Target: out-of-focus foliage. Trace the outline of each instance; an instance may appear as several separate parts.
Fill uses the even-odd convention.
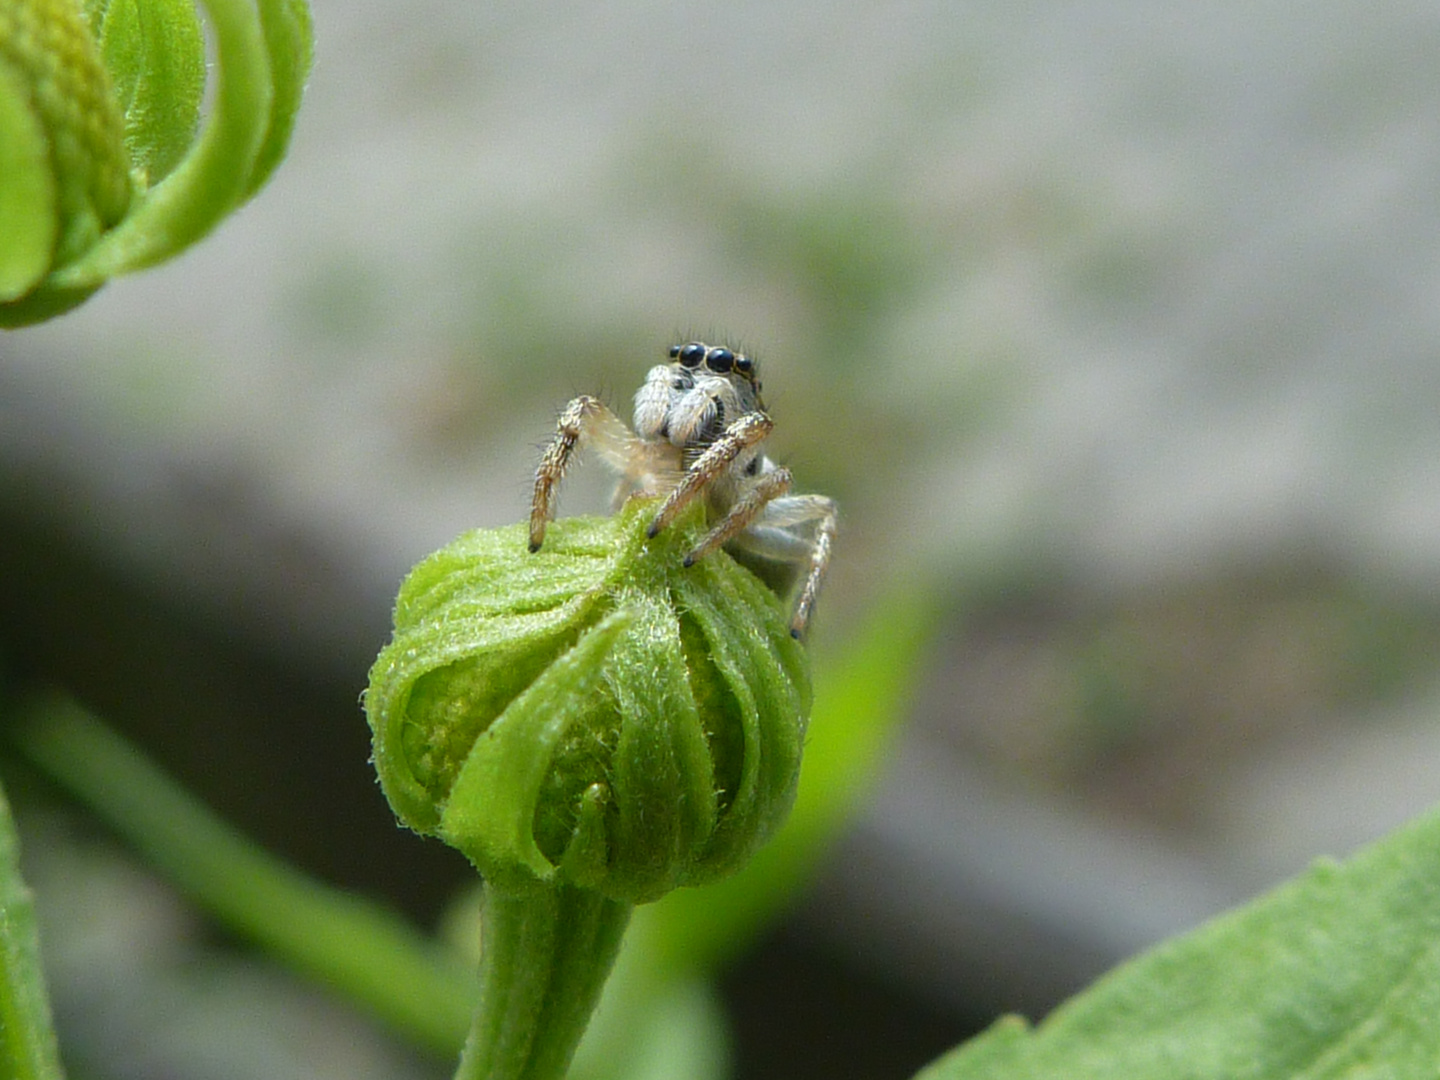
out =
[[[1323,860],[1303,876],[1185,936],[1167,942],[1111,973],[1032,1029],[1010,1017],[920,1074],[919,1080],[1087,1080],[1091,1078],[1264,1078],[1378,1076],[1420,1078],[1434,1076],[1440,1050],[1440,906],[1440,813],[1432,813],[1340,865]]]

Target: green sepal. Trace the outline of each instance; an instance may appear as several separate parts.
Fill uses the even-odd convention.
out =
[[[267,180],[285,156],[297,120],[305,86],[313,60],[313,23],[307,0],[259,0],[258,4],[270,78],[269,114],[265,135],[256,152],[242,198],[251,198]]]
[[[573,729],[588,720],[603,692],[604,666],[620,636],[635,620],[630,610],[615,611],[567,651],[561,652],[524,691],[477,736],[443,805],[439,835],[485,869],[486,881],[506,892],[524,891],[534,881],[551,882],[559,868],[538,848],[536,819],[546,814],[540,804],[550,764]],[[593,780],[578,793],[577,819],[562,859],[592,881],[602,865],[590,853],[597,835],[597,801],[604,801],[603,780]]]
[[[142,188],[148,189],[170,173],[192,145],[198,127],[206,77],[205,40],[194,0],[108,0],[92,4],[90,19],[125,118],[125,141]]]
[[[538,885],[577,884],[630,904],[651,900],[680,885],[696,884],[732,873],[779,826],[793,801],[810,698],[808,662],[777,597],[724,553],[715,553],[687,570],[681,561],[704,527],[700,508],[651,540],[644,533],[656,503],[635,498],[613,518],[573,518],[554,523],[541,551],[529,553],[523,526],[467,534],[418,565],[403,584],[396,606],[394,639],[375,662],[366,701],[380,782],[398,817],[416,831],[440,836],[469,856],[492,887],[515,893]]]

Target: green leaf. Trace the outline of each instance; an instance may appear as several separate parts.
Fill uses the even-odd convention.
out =
[[[670,986],[665,994],[657,998],[643,1014],[635,1016],[633,1051],[623,1059],[603,1062],[604,1072],[596,1072],[577,1058],[568,1075],[571,1080],[598,1080],[602,1077],[619,1080],[722,1080],[731,1075],[726,1014],[717,990],[705,979]]]
[[[0,1075],[15,1080],[61,1080],[62,1075],[42,973],[32,894],[19,875],[19,843],[6,799],[0,791]]]
[[[917,1080],[1086,1080],[1092,1078],[1215,1080],[1352,1077],[1435,1078],[1440,1070],[1440,811],[1435,811],[1341,864],[1326,860],[1271,893],[1121,966],[1031,1030],[1019,1019],[1008,1018],[922,1072]]]

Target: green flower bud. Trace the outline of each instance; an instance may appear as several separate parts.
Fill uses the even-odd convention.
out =
[[[0,327],[21,326],[50,318],[79,304],[113,276],[155,265],[195,242],[259,189],[285,153],[311,59],[311,24],[306,0],[203,0],[214,60],[207,65],[206,38],[194,0],[0,0]],[[205,120],[200,122],[208,66],[216,75]]]
[[[438,836],[467,854],[492,888],[514,894],[541,886],[574,885],[629,904],[655,899],[677,886],[701,883],[734,872],[782,822],[793,800],[810,700],[808,662],[776,595],[721,551],[685,569],[681,561],[704,527],[701,508],[651,540],[644,536],[655,502],[636,498],[612,518],[574,518],[556,521],[541,552],[529,553],[524,526],[469,533],[417,565],[403,585],[396,605],[394,638],[372,668],[365,701],[382,788],[401,821],[419,832]]]
[[[76,0],[0,0],[0,218],[8,235],[0,246],[0,303],[26,295],[52,268],[74,259],[123,216],[130,202],[129,164],[123,138],[124,122],[95,40]]]

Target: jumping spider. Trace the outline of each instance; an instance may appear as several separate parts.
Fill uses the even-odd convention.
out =
[[[555,510],[558,485],[579,445],[591,446],[619,477],[615,498],[616,506],[632,493],[667,496],[647,529],[652,538],[696,498],[704,497],[712,529],[682,561],[687,568],[721,545],[743,562],[776,564],[805,575],[791,616],[791,635],[799,639],[806,627],[830,559],[836,527],[836,505],[828,496],[790,494],[791,472],[767,458],[760,448],[774,425],[764,410],[756,363],[744,354],[694,341],[670,348],[671,363],[654,366],[636,396],[632,431],[600,400],[586,395],[575,398],[560,415],[556,434],[536,472],[529,531],[529,551],[538,551]]]

